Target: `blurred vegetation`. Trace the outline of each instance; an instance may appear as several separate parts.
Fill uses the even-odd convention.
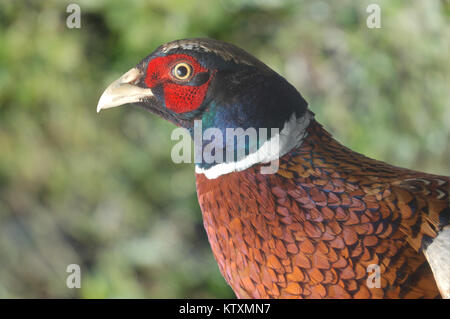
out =
[[[401,166],[449,176],[450,88],[450,6],[448,1],[377,1],[382,11],[382,29],[368,29],[366,7],[372,1],[318,1],[242,0],[185,1],[179,0],[87,1],[31,1],[1,0],[0,5],[0,297],[81,297],[85,298],[148,297],[234,297],[221,276],[209,248],[196,198],[192,165],[176,165],[170,159],[172,125],[135,107],[120,108],[96,115],[95,110],[99,96],[107,85],[162,43],[179,38],[205,36],[232,42],[252,53],[283,75],[301,91],[322,124],[346,145],[369,156]],[[66,266],[73,263],[80,264],[82,272],[82,289],[67,289],[66,284]],[[68,29],[66,7],[71,2],[80,4],[82,14],[81,29]]]

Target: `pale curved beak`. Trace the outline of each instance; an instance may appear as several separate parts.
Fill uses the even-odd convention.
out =
[[[109,85],[100,97],[97,107],[97,113],[104,109],[110,108],[130,103],[142,102],[142,100],[153,96],[152,90],[148,88],[142,88],[135,85],[141,79],[142,75],[141,71],[136,68],[132,68],[118,79]]]

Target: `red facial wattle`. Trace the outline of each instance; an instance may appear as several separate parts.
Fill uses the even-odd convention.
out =
[[[174,66],[181,62],[185,62],[192,66],[192,77],[199,73],[208,72],[208,70],[202,66],[191,56],[183,54],[175,54],[162,57],[157,57],[151,60],[148,65],[145,83],[147,87],[151,88],[162,83],[165,103],[167,108],[177,113],[183,113],[193,111],[200,107],[206,95],[207,90],[212,77],[211,77],[204,83],[198,86],[190,85],[186,83],[180,83],[174,79],[171,73]]]

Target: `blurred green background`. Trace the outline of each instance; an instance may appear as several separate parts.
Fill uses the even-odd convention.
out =
[[[136,107],[126,107],[96,114],[96,104],[105,86],[133,66],[162,43],[179,38],[206,36],[231,42],[246,49],[283,75],[300,90],[321,123],[341,142],[359,152],[396,165],[438,174],[450,175],[450,52],[450,6],[448,1],[376,1],[381,7],[381,29],[368,29],[366,7],[371,1],[336,1],[222,0],[202,1],[163,0],[137,1],[31,1],[1,0],[0,5],[0,297],[51,297],[114,298],[119,297],[202,298],[234,296],[222,278],[209,248],[196,198],[192,165],[175,165],[170,158],[172,125]],[[73,263],[80,264],[82,273],[81,289],[67,289],[66,284],[66,266]],[[66,28],[66,5],[77,2],[81,8],[81,29]]]

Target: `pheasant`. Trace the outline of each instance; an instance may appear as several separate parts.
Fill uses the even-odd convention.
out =
[[[201,153],[210,147],[213,161],[202,158],[195,163],[197,196],[211,248],[222,274],[238,298],[427,298],[450,297],[450,213],[449,198],[450,178],[397,167],[364,156],[345,147],[336,140],[317,122],[301,94],[281,76],[253,56],[234,45],[211,39],[184,39],[163,44],[108,87],[99,100],[97,111],[125,104],[134,103],[188,131]],[[193,138],[197,129],[204,135],[212,130],[209,140]],[[276,129],[269,139],[262,129]],[[253,128],[257,132],[255,140],[249,133]]]

